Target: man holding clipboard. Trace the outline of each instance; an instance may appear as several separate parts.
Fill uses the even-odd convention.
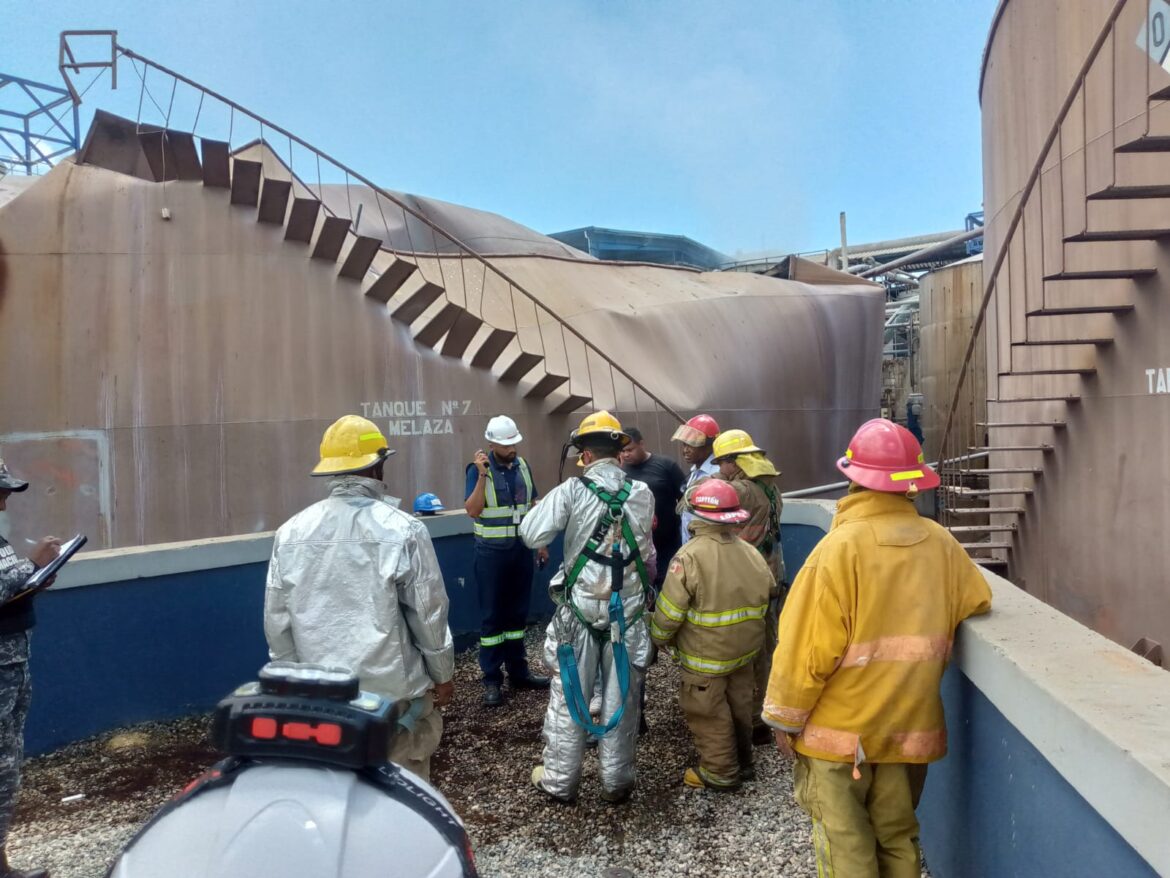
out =
[[[6,851],[7,838],[16,804],[23,750],[23,730],[29,707],[31,691],[28,669],[29,631],[35,621],[29,583],[37,570],[51,563],[58,554],[61,541],[54,537],[45,537],[37,543],[27,559],[20,559],[4,535],[0,535],[0,878],[47,878],[46,870],[23,872],[10,867]],[[9,495],[27,490],[28,483],[15,477],[0,458],[0,511],[5,511]],[[45,587],[53,582],[50,576],[41,586]]]

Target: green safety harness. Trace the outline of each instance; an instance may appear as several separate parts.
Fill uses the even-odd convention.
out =
[[[770,508],[768,527],[768,532],[766,536],[757,547],[765,559],[769,558],[776,545],[780,532],[780,526],[777,497],[774,486],[769,485],[761,481],[752,480],[763,490],[768,499]]]
[[[614,663],[617,670],[621,700],[618,709],[604,726],[594,724],[590,716],[588,700],[582,691],[575,654],[571,640],[571,626],[559,624],[560,611],[554,617],[554,626],[560,642],[557,649],[558,663],[571,719],[593,736],[601,737],[617,726],[622,718],[630,687],[630,660],[624,640],[627,627],[621,594],[626,568],[632,563],[636,568],[644,590],[649,588],[650,578],[631,527],[623,511],[633,485],[627,477],[616,494],[611,494],[586,477],[580,476],[581,483],[605,505],[605,509],[584,547],[566,574],[563,591],[558,602],[567,605],[580,623],[602,643],[612,640]],[[601,632],[593,628],[572,601],[571,590],[584,568],[591,560],[611,569],[611,594],[608,607],[610,627]],[[613,531],[612,553],[607,557],[601,550]],[[629,550],[629,555],[623,554],[623,541]],[[637,622],[645,608],[631,622]],[[612,632],[616,628],[618,633],[615,640]]]
[[[768,533],[757,547],[765,561],[771,561],[773,550],[777,548],[780,540],[780,516],[778,507],[779,503],[775,486],[753,479],[755,483],[763,490],[769,501],[770,509],[768,527]],[[786,573],[781,549],[779,561],[779,570],[773,572],[778,578],[777,586],[781,599],[787,591],[786,582]]]

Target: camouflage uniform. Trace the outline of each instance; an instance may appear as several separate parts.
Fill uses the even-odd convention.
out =
[[[23,749],[23,730],[29,707],[31,690],[28,669],[29,635],[27,629],[0,633],[0,851],[5,847],[18,793]],[[0,535],[0,604],[17,594],[34,570],[33,562],[18,558],[8,541]],[[0,632],[18,627],[24,620],[6,626],[0,609]],[[31,616],[24,616],[27,620],[31,625]]]

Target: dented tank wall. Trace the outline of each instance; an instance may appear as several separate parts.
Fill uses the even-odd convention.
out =
[[[0,451],[35,487],[12,504],[16,542],[46,533],[89,533],[92,548],[138,545],[268,530],[322,495],[324,484],[308,477],[324,427],[343,413],[365,413],[387,431],[398,453],[386,467],[388,485],[408,504],[418,491],[436,491],[450,508],[462,506],[464,466],[478,447],[488,416],[507,412],[519,422],[540,488],[554,484],[561,443],[583,413],[550,415],[548,402],[523,398],[526,385],[504,384],[494,374],[420,344],[383,304],[361,294],[358,283],[337,276],[337,265],[309,258],[307,247],[283,240],[282,228],[255,222],[255,209],[230,205],[228,192],[189,182],[153,183],[100,168],[66,162],[0,209],[0,356],[5,376],[0,385]],[[836,480],[833,461],[858,423],[874,414],[878,395],[882,296],[877,287],[816,287],[742,274],[727,275],[534,257],[513,257],[499,264],[542,295],[603,350],[679,412],[711,411],[724,426],[750,429],[783,469],[785,489]],[[623,380],[591,367],[593,399],[615,406],[623,423],[640,426],[653,450],[668,454],[675,423]]]

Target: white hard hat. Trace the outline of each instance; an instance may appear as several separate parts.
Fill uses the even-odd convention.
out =
[[[522,437],[515,422],[509,417],[505,415],[496,415],[489,420],[485,433],[485,439],[493,443],[506,446],[515,445],[522,441]]]

